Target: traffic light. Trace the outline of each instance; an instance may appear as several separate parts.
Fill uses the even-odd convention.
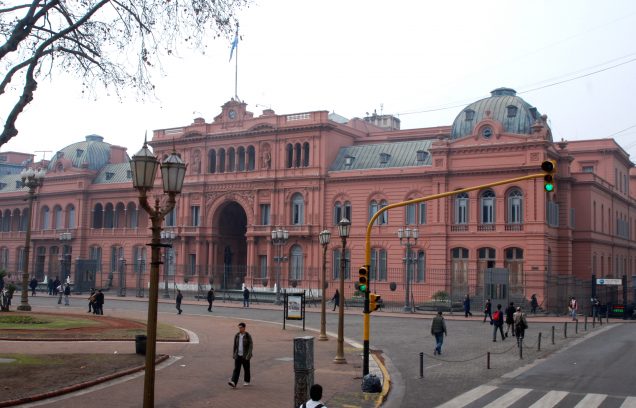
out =
[[[382,300],[380,295],[375,294],[371,293],[370,295],[369,293],[369,302],[370,300],[369,307],[369,312],[372,312],[377,310],[381,307],[382,303]]]
[[[358,280],[359,286],[359,290],[362,292],[367,292],[368,290],[369,276],[369,272],[367,267],[366,265],[359,268],[359,282]]]
[[[541,169],[546,173],[544,176],[544,192],[554,192],[555,188],[555,174],[557,169],[556,165],[556,161],[552,160],[547,160],[541,163]]]

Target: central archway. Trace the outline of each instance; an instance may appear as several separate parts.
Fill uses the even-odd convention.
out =
[[[221,276],[218,276],[222,289],[240,289],[247,272],[247,242],[246,238],[247,224],[247,216],[245,211],[241,205],[234,201],[229,201],[219,209],[217,220],[218,240],[217,253],[215,258],[221,266],[217,270],[221,269]]]

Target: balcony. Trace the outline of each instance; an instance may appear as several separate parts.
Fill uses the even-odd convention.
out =
[[[477,226],[477,230],[480,232],[491,232],[495,231],[495,224],[480,224]]]
[[[505,231],[516,232],[521,232],[524,230],[523,225],[524,224],[506,224],[505,227]]]
[[[454,224],[456,225],[451,225],[451,232],[468,232],[468,225],[466,224]]]

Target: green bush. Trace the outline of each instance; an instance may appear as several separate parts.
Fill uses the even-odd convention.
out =
[[[433,294],[432,299],[435,301],[447,301],[449,300],[449,296],[447,292],[443,291],[437,291],[437,292]]]

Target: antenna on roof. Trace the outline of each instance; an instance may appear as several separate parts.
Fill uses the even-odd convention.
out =
[[[46,153],[50,153],[53,151],[48,151],[38,150],[33,152],[38,153],[43,153],[42,161],[46,160],[45,159]]]
[[[380,104],[381,110],[380,116],[381,115],[383,115],[383,103]]]

